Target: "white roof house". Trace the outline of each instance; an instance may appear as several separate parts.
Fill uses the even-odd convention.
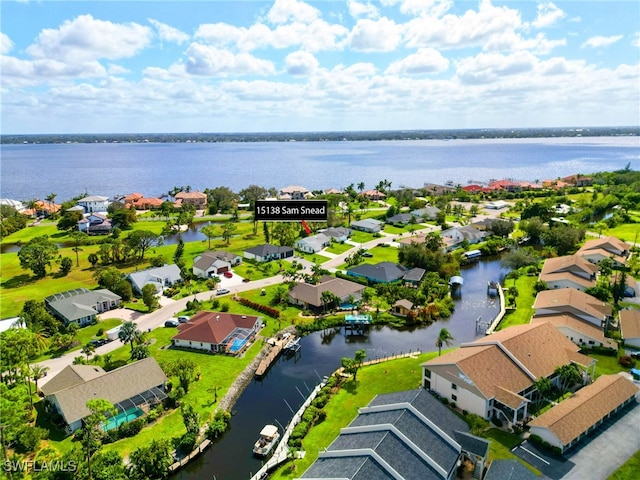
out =
[[[165,288],[173,285],[181,280],[180,268],[174,264],[161,266],[136,272],[132,272],[128,276],[134,290],[141,294],[143,286],[149,284],[153,284],[158,292],[162,292]]]

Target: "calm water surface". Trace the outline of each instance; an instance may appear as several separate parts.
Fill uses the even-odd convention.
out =
[[[188,186],[201,190],[224,185],[237,192],[251,184],[279,188],[289,185],[301,185],[311,190],[344,187],[351,183],[364,182],[368,190],[384,179],[391,181],[393,187],[405,186],[420,187],[425,183],[443,183],[449,180],[464,185],[471,181],[484,181],[508,177],[520,180],[552,179],[577,173],[587,174],[599,171],[620,169],[629,163],[637,167],[640,157],[640,137],[586,137],[577,138],[455,140],[304,142],[109,144],[2,145],[0,197],[21,200],[43,198],[52,192],[57,194],[57,201],[65,200],[86,192],[110,197],[136,191],[148,196],[159,196],[175,186]]]
[[[369,359],[411,351],[436,351],[435,342],[441,328],[446,327],[456,340],[455,345],[479,338],[475,325],[478,317],[490,321],[495,317],[499,309],[497,298],[487,296],[486,286],[489,280],[501,280],[506,273],[501,267],[498,259],[480,261],[463,269],[464,284],[461,298],[457,300],[455,312],[449,319],[437,322],[431,326],[409,330],[396,330],[386,327],[373,328],[366,337],[345,337],[342,330],[330,336],[318,331],[301,339],[301,351],[293,358],[280,357],[264,378],[252,382],[242,394],[235,405],[230,429],[220,442],[172,478],[185,480],[208,479],[229,480],[246,480],[262,466],[261,460],[252,456],[252,447],[264,424],[272,423],[286,426],[292,415],[290,408],[296,411],[314,386],[326,375],[330,375],[340,366],[342,357],[353,357],[355,350],[365,349]]]

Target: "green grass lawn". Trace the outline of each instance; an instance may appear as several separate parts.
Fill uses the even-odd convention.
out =
[[[517,308],[513,311],[505,315],[499,326],[498,331],[514,325],[528,324],[534,313],[533,305],[535,300],[536,294],[533,287],[538,277],[522,275],[516,280],[515,285],[518,291],[518,295],[516,299]],[[506,282],[506,288],[513,286],[513,280],[509,278]]]
[[[398,260],[398,249],[396,248],[387,246],[385,247],[379,245],[375,247],[368,250],[372,257],[365,257],[362,263],[371,264],[375,264],[387,261],[396,263]],[[350,267],[346,262],[337,267],[338,269],[343,270],[350,268]]]
[[[609,476],[607,480],[636,480],[640,471],[640,450],[639,450],[621,466],[611,475]]]
[[[353,230],[351,235],[350,240],[356,243],[360,243],[361,244],[366,243],[376,238],[373,234],[365,232]]]
[[[325,251],[338,255],[347,251],[354,248],[354,246],[350,244],[344,243],[332,242],[331,246],[327,247]]]

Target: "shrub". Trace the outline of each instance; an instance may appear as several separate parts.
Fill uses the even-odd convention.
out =
[[[280,311],[272,307],[254,302],[241,296],[238,300],[241,304],[247,306],[276,319],[280,317]]]
[[[634,367],[636,362],[633,358],[628,355],[622,355],[618,360],[619,364],[624,367],[627,368],[632,368]]]
[[[104,335],[104,330],[105,329],[101,328],[97,330],[96,336],[100,337],[100,336]]]
[[[229,304],[226,302],[221,305],[220,310],[222,312],[228,312],[230,307],[229,308]]]
[[[36,451],[40,443],[40,441],[48,437],[49,431],[43,428],[29,425],[25,425],[21,428],[19,436],[17,436],[16,451],[20,453],[27,453]]]
[[[147,420],[143,418],[139,418],[133,421],[120,425],[117,429],[119,438],[125,438],[134,436],[140,432]]]
[[[213,420],[209,424],[206,431],[206,435],[209,440],[213,441],[221,437],[228,428],[230,419],[230,413],[223,411],[218,411],[215,415]]]
[[[180,439],[177,446],[177,449],[184,454],[188,454],[194,450],[196,444],[197,438],[197,434],[193,433],[186,432]]]
[[[441,401],[444,405],[448,405],[449,401],[448,403],[448,399],[443,397],[442,399],[441,397]]]

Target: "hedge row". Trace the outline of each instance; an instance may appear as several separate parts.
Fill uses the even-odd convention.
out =
[[[280,317],[280,311],[274,308],[254,302],[241,296],[238,300],[241,304],[245,305],[271,317],[276,319]]]

